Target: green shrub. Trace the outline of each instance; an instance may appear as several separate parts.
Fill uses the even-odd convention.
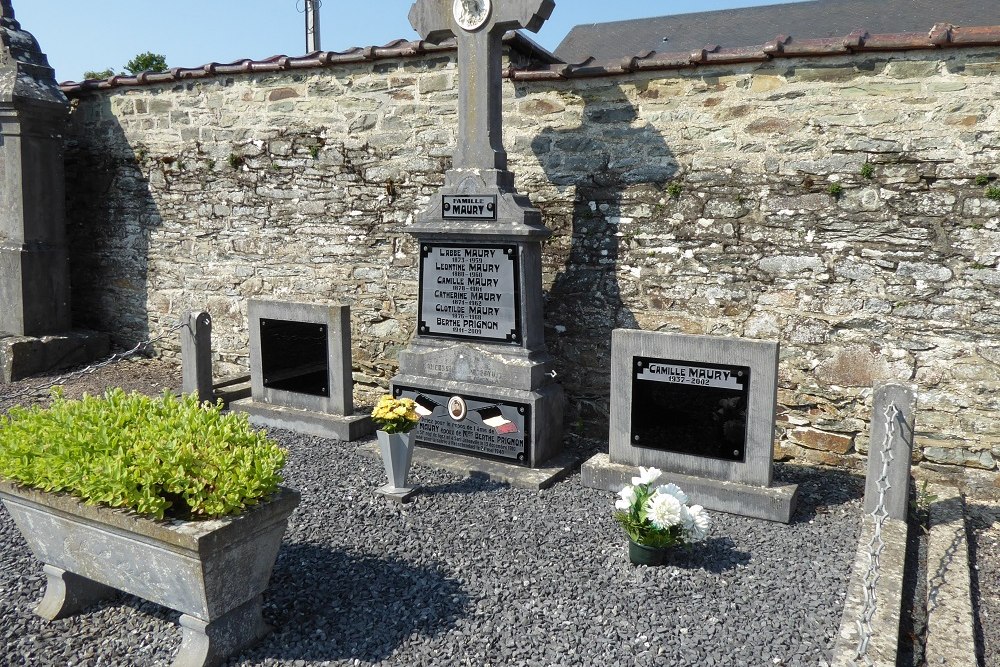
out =
[[[208,519],[238,513],[276,491],[287,453],[250,425],[245,415],[233,413],[222,414],[220,405],[200,405],[195,396],[178,397],[166,392],[157,399],[116,389],[99,398],[85,395],[82,400],[66,400],[57,392],[51,407],[14,408],[0,419],[0,477],[49,492],[66,492],[89,503],[127,509],[156,518]]]
[[[992,200],[1000,200],[1000,186],[995,185],[987,186],[984,192],[984,196]]]

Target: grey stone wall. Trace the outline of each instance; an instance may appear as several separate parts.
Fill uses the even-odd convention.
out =
[[[520,191],[530,195],[555,233],[546,246],[547,335],[570,400],[569,431],[607,422],[610,332],[614,326],[780,340],[779,457],[857,467],[866,449],[872,384],[885,378],[914,382],[918,386],[917,457],[927,467],[996,470],[1000,447],[996,410],[1000,399],[1000,268],[1000,202],[985,195],[999,174],[1000,112],[994,100],[1000,67],[997,51],[953,50],[795,61],[566,81],[505,83],[506,143]],[[172,324],[191,308],[212,312],[218,374],[243,369],[247,359],[246,304],[250,297],[341,300],[352,305],[356,381],[384,387],[395,370],[395,355],[411,335],[416,307],[417,257],[406,227],[442,180],[455,141],[456,65],[440,55],[274,74],[221,77],[165,87],[121,88],[76,99],[67,170],[75,317],[80,324],[110,331],[126,344]]]

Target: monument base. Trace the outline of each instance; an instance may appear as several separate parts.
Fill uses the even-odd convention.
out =
[[[413,501],[415,495],[421,491],[421,487],[417,486],[402,488],[397,488],[387,484],[376,489],[376,493],[398,504],[405,504]]]
[[[416,464],[468,477],[480,477],[519,488],[536,491],[550,487],[570,474],[578,462],[577,458],[565,453],[550,459],[543,467],[529,468],[520,465],[484,459],[457,453],[415,446],[412,461]],[[374,442],[360,445],[356,451],[367,458],[381,459],[378,444]]]
[[[39,337],[21,336],[0,332],[0,384],[12,382],[43,373],[79,366],[107,356],[110,352],[110,340],[107,334],[84,330],[77,330],[59,334]]]
[[[392,379],[391,386],[393,397],[411,398],[419,404],[422,417],[416,429],[417,446],[445,449],[462,456],[481,457],[506,464],[534,468],[541,467],[562,450],[563,386],[554,383],[532,390],[432,378],[401,374]]]
[[[673,482],[689,496],[691,503],[701,505],[707,509],[753,518],[789,523],[797,501],[797,484],[766,487],[760,487],[739,483],[686,475],[665,471],[660,479],[665,483]],[[638,474],[638,467],[612,462],[608,454],[598,454],[581,465],[581,475],[583,486],[617,492],[630,483],[632,477]]]
[[[348,442],[354,441],[373,433],[375,429],[371,418],[366,414],[358,414],[351,416],[342,416],[271,405],[248,399],[231,402],[229,409],[247,414],[251,422],[259,426],[285,429],[290,431]]]

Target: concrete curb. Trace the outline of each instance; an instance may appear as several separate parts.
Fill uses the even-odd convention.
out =
[[[880,575],[876,584],[876,610],[871,622],[872,631],[866,656],[870,661],[858,657],[860,634],[858,623],[865,603],[864,585],[870,564],[870,546],[876,521],[869,515],[864,515],[862,528],[841,624],[833,651],[831,667],[852,667],[858,665],[871,665],[875,667],[894,667],[897,663],[899,628],[908,528],[906,521],[888,519],[882,529],[882,536],[885,546],[879,559]]]
[[[928,538],[927,573],[927,631],[925,658],[927,666],[945,665],[952,667],[977,667],[978,663],[975,653],[974,618],[971,596],[971,581],[968,542],[966,529],[964,500],[956,488],[936,486],[928,489],[937,499],[930,505],[930,533]]]

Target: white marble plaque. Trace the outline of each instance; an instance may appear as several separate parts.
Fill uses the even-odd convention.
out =
[[[521,344],[518,278],[518,249],[516,245],[426,244],[421,245],[419,335],[480,340]]]

